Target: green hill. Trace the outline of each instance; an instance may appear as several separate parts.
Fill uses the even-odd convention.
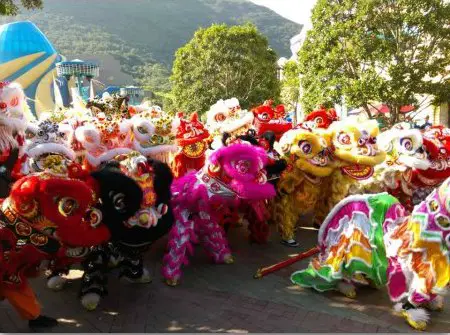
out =
[[[25,12],[15,17],[0,18],[0,24],[20,20],[31,20],[46,34],[62,55],[111,55],[120,62],[123,74],[130,75],[139,82],[143,72],[155,77],[145,82],[149,85],[158,86],[153,89],[164,90],[168,87],[167,79],[175,51],[190,39],[196,29],[216,23],[238,24],[249,21],[254,23],[269,39],[270,44],[280,56],[290,56],[289,39],[300,31],[301,26],[281,17],[267,8],[258,6],[247,0],[134,0],[130,1],[108,0],[44,0],[44,11]]]

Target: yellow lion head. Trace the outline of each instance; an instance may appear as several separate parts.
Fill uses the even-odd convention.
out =
[[[361,180],[369,178],[373,174],[374,166],[383,162],[386,155],[384,151],[379,149],[376,140],[379,133],[378,123],[374,120],[361,121],[357,122],[354,119],[350,118],[343,121],[334,122],[329,129],[331,135],[334,158],[337,164],[344,173],[355,179]]]
[[[321,129],[308,130],[306,129],[293,129],[284,134],[280,139],[278,151],[287,158],[294,167],[306,173],[311,174],[317,177],[325,177],[331,174],[333,170],[332,162],[329,153],[330,143],[331,137],[328,131]]]

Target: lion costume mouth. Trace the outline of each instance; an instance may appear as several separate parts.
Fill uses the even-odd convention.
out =
[[[371,166],[363,165],[352,165],[350,166],[346,166],[341,168],[342,172],[347,175],[354,179],[359,180],[364,180],[370,178],[373,174],[375,169]]]

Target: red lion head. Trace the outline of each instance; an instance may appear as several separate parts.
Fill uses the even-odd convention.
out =
[[[275,135],[277,140],[279,140],[283,134],[292,128],[292,124],[284,119],[286,115],[285,109],[284,105],[278,105],[275,107],[273,107],[273,100],[266,100],[264,104],[257,107],[252,110],[255,117],[254,121],[254,125],[257,132],[259,136],[268,131],[272,131]]]
[[[313,128],[322,128],[326,129],[330,126],[332,122],[336,121],[340,120],[339,119],[336,113],[335,109],[328,109],[328,111],[325,107],[321,106],[318,110],[315,110],[310,113],[306,116],[304,121],[307,122],[311,122]]]
[[[45,173],[35,174],[24,177],[13,185],[10,196],[4,201],[3,208],[8,208],[20,218],[24,218],[24,222],[40,234],[36,245],[46,243],[47,236],[59,240],[62,245],[69,247],[88,247],[105,243],[110,237],[109,231],[102,221],[102,213],[94,207],[98,200],[98,189],[96,181],[92,178],[86,175],[84,180],[74,178],[73,176],[78,174],[81,169],[78,165],[70,166],[70,174],[73,178],[63,178]]]
[[[446,128],[443,126],[434,126],[423,132],[423,146],[431,167],[426,170],[421,170],[417,169],[411,172],[406,176],[409,181],[419,186],[435,186],[443,182],[446,178],[450,177],[450,129]]]

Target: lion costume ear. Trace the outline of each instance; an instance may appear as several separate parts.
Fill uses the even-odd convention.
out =
[[[36,197],[39,191],[40,183],[38,177],[34,176],[28,176],[30,177],[25,177],[19,180],[13,185],[11,190],[10,197],[13,202],[16,206],[22,205],[31,204]]]

